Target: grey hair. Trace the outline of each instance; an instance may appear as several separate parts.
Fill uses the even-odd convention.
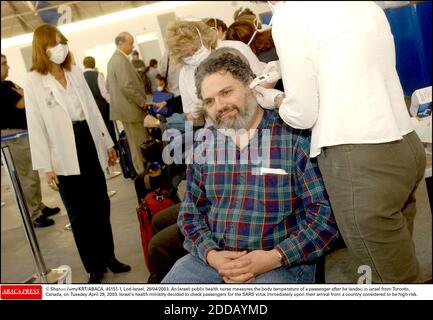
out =
[[[204,60],[200,64],[195,71],[195,82],[198,98],[202,99],[201,87],[204,79],[207,76],[218,72],[225,71],[229,72],[234,78],[240,81],[246,86],[251,78],[254,78],[254,74],[250,67],[249,62],[241,52],[233,48],[224,47],[214,51]]]

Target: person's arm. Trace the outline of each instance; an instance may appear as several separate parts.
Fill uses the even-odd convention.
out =
[[[49,172],[53,171],[49,147],[49,143],[48,134],[41,114],[39,108],[36,96],[30,79],[26,79],[23,85],[24,89],[24,98],[26,102],[26,117],[28,129],[32,163],[34,171],[41,169],[45,172]]]
[[[4,104],[8,106],[12,106],[18,109],[24,109],[25,107],[24,100],[24,96],[23,89],[21,88],[16,88],[16,86],[13,82],[9,81],[5,81],[10,84],[10,86],[6,85],[2,86],[2,97]]]
[[[130,67],[126,64],[130,62],[123,59],[118,63],[122,63],[116,68],[115,74],[118,86],[123,95],[131,102],[135,104],[142,109],[146,100],[146,99],[137,89],[134,84],[131,78],[131,74],[129,73]]]
[[[83,73],[79,69],[75,70],[75,74],[79,77],[79,81],[81,82],[81,86],[85,92],[84,93],[87,98],[87,108],[89,108],[96,117],[97,124],[100,130],[104,137],[107,149],[111,149],[114,145],[105,123],[91,91],[86,81]]]
[[[206,257],[208,252],[214,249],[221,250],[217,244],[213,239],[212,234],[207,221],[208,203],[206,197],[205,183],[203,174],[201,171],[201,166],[197,164],[190,164],[187,169],[187,181],[186,190],[179,213],[178,220],[178,224],[181,231],[185,237],[184,246],[191,254],[201,259],[206,263]]]
[[[335,219],[333,215],[323,181],[317,163],[317,158],[309,158],[310,140],[310,132],[307,130],[296,130],[299,134],[294,144],[296,151],[295,159],[296,185],[294,186],[297,196],[302,200],[302,204],[305,214],[304,223],[300,224],[298,232],[292,232],[289,237],[274,248],[283,256],[283,266],[288,267],[296,263],[303,262],[312,261],[318,258],[328,251],[331,247],[332,242],[337,239],[339,235]]]
[[[108,91],[107,92],[106,82],[102,73],[98,73],[98,78],[97,78],[99,90],[100,90],[101,94],[105,100],[109,103],[110,103],[110,97]]]
[[[303,129],[312,128],[317,121],[319,109],[319,98],[317,73],[318,73],[315,59],[311,51],[309,36],[306,31],[305,21],[297,20],[298,24],[292,19],[287,18],[284,22],[276,20],[277,26],[274,27],[273,33],[274,41],[277,47],[279,58],[282,78],[285,91],[285,98],[280,102],[279,109],[279,115],[287,124],[294,128]]]
[[[168,78],[167,72],[168,56],[168,52],[167,49],[159,64],[160,74],[162,77],[167,78]]]
[[[238,41],[236,41],[238,46],[240,46],[238,48],[248,61],[251,68],[251,69],[256,76],[261,75],[266,66],[266,63],[260,61],[254,53],[249,46],[242,42]]]

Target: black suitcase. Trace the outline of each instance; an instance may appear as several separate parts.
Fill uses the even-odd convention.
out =
[[[167,166],[163,166],[161,170],[156,174],[151,172],[139,174],[134,180],[134,185],[139,205],[140,205],[141,201],[145,198],[148,193],[154,191],[158,189],[170,188]]]
[[[134,167],[130,150],[128,142],[125,131],[124,130],[119,133],[118,147],[119,149],[120,166],[124,177],[134,179],[137,175],[137,174]]]

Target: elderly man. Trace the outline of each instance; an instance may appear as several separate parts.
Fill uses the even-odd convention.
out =
[[[285,125],[276,112],[262,109],[257,103],[254,91],[249,88],[253,74],[246,60],[236,49],[222,48],[213,52],[197,67],[195,78],[198,97],[202,99],[204,112],[213,120],[215,126],[203,131],[207,142],[196,145],[194,162],[188,167],[186,192],[179,212],[178,225],[185,238],[184,247],[190,252],[177,262],[161,283],[312,283],[315,279],[315,261],[329,250],[338,236],[338,232],[317,163],[309,158],[310,134],[309,130],[297,130]],[[201,158],[206,153],[207,159]],[[256,157],[261,153],[261,160]]]
[[[135,170],[139,174],[144,171],[144,160],[139,146],[148,139],[147,129],[143,128],[143,122],[144,118],[147,114],[146,95],[144,85],[141,78],[130,61],[128,57],[133,51],[134,38],[128,32],[122,32],[115,38],[115,42],[117,49],[113,54],[108,63],[107,70],[107,84],[110,96],[110,120],[120,120],[124,127],[129,145]]]

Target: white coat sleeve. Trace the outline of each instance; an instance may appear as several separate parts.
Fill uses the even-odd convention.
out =
[[[248,61],[250,65],[250,67],[254,74],[257,76],[262,74],[265,67],[266,67],[266,63],[260,61],[248,45],[242,43],[243,45],[241,48],[241,53],[245,56]]]
[[[45,172],[53,171],[50,148],[49,150],[49,139],[47,130],[39,108],[37,97],[35,94],[32,83],[28,77],[23,84],[26,115],[28,129],[30,150],[31,154],[32,164],[34,170],[42,170]]]
[[[110,103],[110,97],[107,89],[106,82],[102,73],[98,73],[98,78],[97,78],[99,90],[100,90],[101,94],[105,100],[109,103]]]
[[[194,105],[196,103],[194,98],[195,94],[195,83],[188,78],[186,68],[184,67],[183,67],[180,72],[179,79],[179,88],[181,96],[182,104],[184,113],[187,114],[191,113]]]
[[[319,96],[317,78],[316,62],[312,53],[311,46],[305,25],[302,21],[288,18],[283,21],[276,21],[278,17],[275,17],[273,29],[273,35],[280,61],[281,73],[285,91],[285,97],[280,105],[279,112],[281,118],[289,125],[295,128],[302,129],[312,128],[317,121],[319,109]],[[283,18],[280,14],[279,18]]]

